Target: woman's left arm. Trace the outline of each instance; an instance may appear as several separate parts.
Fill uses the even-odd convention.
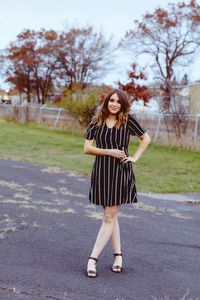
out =
[[[139,136],[140,140],[140,141],[139,145],[137,149],[133,155],[134,156],[129,156],[123,159],[122,162],[127,163],[125,162],[129,162],[129,161],[134,163],[135,162],[140,158],[145,150],[148,146],[151,140],[150,136],[146,133],[142,134],[144,135]]]

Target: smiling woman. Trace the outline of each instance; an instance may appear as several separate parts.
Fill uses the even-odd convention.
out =
[[[91,202],[97,205],[102,205],[104,212],[104,218],[93,249],[88,261],[87,272],[87,276],[92,278],[97,276],[96,269],[97,258],[110,238],[112,239],[115,260],[112,269],[113,272],[122,272],[122,260],[119,225],[117,216],[120,205],[137,202],[137,195],[135,181],[135,177],[133,171],[132,164],[138,160],[147,147],[150,141],[150,137],[133,116],[129,114],[130,106],[130,101],[126,92],[117,89],[110,92],[105,99],[101,109],[93,119],[87,130],[86,138],[84,148],[85,153],[96,156],[92,171],[91,184],[89,198]],[[137,135],[141,142],[132,157],[128,153],[128,148],[130,135]],[[96,146],[93,146],[94,139],[96,142]]]

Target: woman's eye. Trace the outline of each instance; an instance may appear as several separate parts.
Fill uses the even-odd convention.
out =
[[[111,98],[111,99],[108,100],[113,103],[114,102],[116,102],[120,104],[120,100],[116,100]]]

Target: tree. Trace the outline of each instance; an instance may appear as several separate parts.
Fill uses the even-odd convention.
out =
[[[58,77],[61,82],[65,86],[69,89],[74,85],[78,84],[82,89],[85,88],[88,83],[92,83],[93,81],[101,76],[102,72],[105,72],[109,65],[110,59],[110,41],[106,41],[102,33],[95,33],[93,27],[89,26],[84,28],[73,28],[61,33],[59,39],[58,43],[59,47],[58,55],[59,67]]]
[[[57,59],[55,55],[57,46],[57,35],[55,31],[51,30],[47,31],[43,29],[37,32],[33,30],[25,30],[17,36],[17,40],[14,42],[12,42],[6,51],[5,59],[8,63],[6,70],[6,81],[12,83],[17,90],[21,93],[26,93],[28,102],[31,102],[31,97],[34,93],[37,96],[38,102],[43,104],[46,102],[49,91],[52,89],[53,83],[53,74],[56,68],[56,59]]]
[[[188,4],[181,2],[175,4],[173,3],[168,4],[168,8],[164,9],[159,7],[152,13],[147,13],[143,16],[142,21],[135,20],[135,27],[127,32],[124,39],[123,39],[120,44],[134,51],[134,54],[141,55],[150,56],[153,63],[153,67],[156,72],[156,76],[160,80],[163,93],[163,109],[165,112],[169,110],[173,92],[173,87],[177,84],[176,77],[176,68],[188,65],[200,46],[200,7],[195,0],[191,0]]]
[[[43,29],[37,32],[37,36],[38,46],[35,52],[35,56],[36,58],[35,62],[33,75],[35,80],[35,89],[37,94],[38,102],[43,104],[46,102],[49,92],[52,91],[55,84],[55,73],[57,66],[58,36],[56,32],[52,30],[45,31],[47,30]]]
[[[27,97],[27,101],[30,102],[31,100],[31,94],[33,91],[33,76],[32,78],[33,70],[34,58],[33,54],[33,50],[35,46],[35,42],[33,38],[35,32],[28,30],[23,32],[23,34],[18,35],[18,38],[16,42],[12,42],[8,48],[6,49],[6,53],[4,57],[5,59],[6,69],[5,73],[6,77],[6,81],[11,83],[21,93],[25,93]]]
[[[144,104],[147,104],[150,98],[151,98],[151,94],[149,89],[146,85],[142,84],[139,83],[138,80],[142,81],[147,79],[145,75],[142,71],[138,72],[137,69],[137,64],[132,64],[131,69],[132,70],[128,72],[128,76],[130,80],[128,83],[124,84],[123,84],[120,82],[118,82],[119,88],[123,89],[124,90],[129,94],[131,101],[134,101],[143,100]]]
[[[84,89],[84,92],[82,89],[79,84],[73,84],[70,88],[65,90],[63,99],[61,100],[60,105],[64,107],[66,109],[67,113],[73,117],[78,121],[80,125],[84,126],[88,126],[91,121],[91,120],[95,113],[99,104],[97,100],[98,96],[100,92],[101,88],[90,87],[92,88],[90,89]]]
[[[106,41],[102,33],[95,33],[92,27],[89,26],[84,28],[73,28],[64,32],[58,33],[53,30],[44,30],[36,31],[27,29],[22,31],[17,37],[16,41],[11,43],[4,53],[4,64],[6,81],[11,83],[20,93],[25,93],[30,103],[32,95],[36,95],[39,103],[45,104],[49,93],[55,85],[60,85],[70,89],[74,84],[78,85],[82,89],[99,77],[108,68],[110,60],[110,41]]]

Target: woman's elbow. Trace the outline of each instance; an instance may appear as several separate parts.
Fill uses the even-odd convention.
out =
[[[85,145],[84,148],[84,154],[90,154],[90,147],[87,145]]]
[[[151,140],[151,138],[147,133],[146,140],[147,144],[150,144]]]
[[[143,141],[146,145],[150,145],[148,144],[152,141],[151,140],[150,136],[146,133],[140,138],[142,142]]]
[[[88,147],[86,146],[84,146],[84,154],[88,154]]]

